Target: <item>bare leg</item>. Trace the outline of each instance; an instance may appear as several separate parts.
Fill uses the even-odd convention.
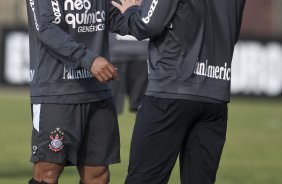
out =
[[[44,162],[37,162],[39,163],[35,163],[34,166],[33,176],[34,180],[39,181],[37,182],[41,182],[43,181],[49,184],[56,184],[58,183],[58,179],[60,175],[64,169],[64,164],[60,164]]]
[[[84,167],[78,167],[78,169],[80,176],[81,180],[83,183],[84,184],[108,184],[110,180],[110,172],[108,166],[102,166],[96,167],[86,166]]]

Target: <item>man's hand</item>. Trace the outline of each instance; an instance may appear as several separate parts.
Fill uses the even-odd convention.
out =
[[[93,63],[91,68],[91,72],[93,76],[97,78],[98,81],[105,84],[106,83],[111,80],[118,80],[119,76],[118,78],[117,68],[116,68],[108,61],[105,58],[101,57],[97,57]]]
[[[140,5],[141,1],[142,0],[120,0],[120,3],[118,3],[114,1],[112,1],[112,5],[119,9],[120,10],[122,14],[130,7],[136,5]]]

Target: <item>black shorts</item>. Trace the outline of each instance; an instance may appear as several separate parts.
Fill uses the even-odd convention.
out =
[[[61,104],[32,104],[33,120],[32,145],[32,151],[31,162],[35,163],[41,161],[56,163],[62,163],[67,165],[88,166],[103,166],[120,162],[120,142],[118,125],[116,111],[112,99],[102,100],[104,101],[82,104],[73,104],[69,105]]]
[[[145,96],[141,107],[138,112],[131,144],[129,168],[125,184],[164,184],[168,183],[169,178],[178,156],[180,161],[181,184],[214,184],[217,171],[226,136],[227,120],[227,104],[223,103],[208,103],[196,101],[186,100],[165,99]]]

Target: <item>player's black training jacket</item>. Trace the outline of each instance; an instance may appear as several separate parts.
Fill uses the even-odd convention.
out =
[[[123,18],[120,12],[111,5],[110,0],[26,0],[29,20],[30,46],[30,51],[31,103],[80,103],[99,100],[110,97],[109,86],[99,82],[93,77],[89,71],[94,60],[97,56],[102,56],[108,59],[109,55],[108,32],[110,30],[119,32],[121,34],[127,34],[126,30],[118,29],[122,25],[120,22]],[[113,26],[116,30],[112,30]]]
[[[191,99],[191,97],[203,97],[220,101],[228,102],[230,98],[231,62],[233,54],[234,46],[238,39],[245,0],[143,0],[140,7],[135,6],[128,9],[124,14],[127,19],[128,26],[132,35],[139,39],[150,38],[148,59],[149,61],[149,82],[146,94],[157,97],[170,98]]]

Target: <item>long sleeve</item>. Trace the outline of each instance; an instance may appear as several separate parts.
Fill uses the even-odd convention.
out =
[[[66,26],[62,23],[63,21],[63,7],[60,7],[59,1],[49,0],[27,0],[28,6],[28,12],[32,26],[31,29],[35,30],[37,38],[43,45],[49,49],[51,54],[56,58],[63,62],[67,65],[74,68],[81,67],[89,70],[91,66],[93,61],[98,55],[91,51],[86,48],[86,46],[81,43],[76,42],[69,34],[62,29],[62,26]]]
[[[109,6],[110,4],[109,11],[109,16],[110,32],[119,34],[120,35],[126,35],[130,34],[129,31],[128,25],[128,21],[120,11],[120,10],[113,6],[110,1]],[[139,7],[137,6],[136,5],[133,9],[135,10]],[[113,0],[109,0],[111,1]]]
[[[143,0],[140,7],[136,8],[136,6],[131,7],[127,9],[124,13],[124,17],[128,19],[127,22],[130,34],[131,34],[140,40],[147,38],[152,38],[162,33],[166,28],[170,26],[173,17],[178,6],[179,0]]]

